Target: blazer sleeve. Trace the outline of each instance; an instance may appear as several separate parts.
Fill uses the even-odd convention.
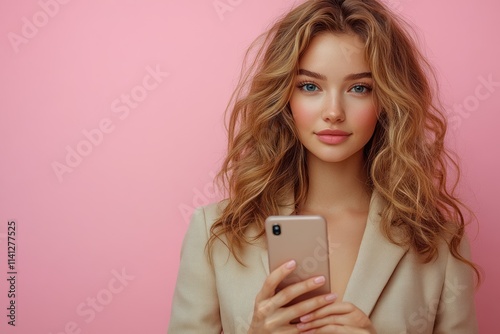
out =
[[[213,268],[210,265],[205,250],[205,246],[208,239],[209,232],[207,227],[205,213],[203,208],[197,208],[193,213],[190,224],[182,244],[180,264],[176,285],[172,302],[171,318],[170,318],[168,334],[197,334],[201,333],[214,334],[221,334],[221,324],[218,299],[216,290],[215,275]]]
[[[446,267],[445,282],[442,291],[440,301],[438,305],[434,329],[434,333],[438,333],[471,334],[478,333],[478,328],[476,316],[474,300],[475,284],[472,268],[454,257],[448,251],[448,258]],[[471,259],[468,239],[463,237],[460,247],[460,254],[467,259]]]

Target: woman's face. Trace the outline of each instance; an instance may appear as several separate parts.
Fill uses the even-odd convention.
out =
[[[372,93],[373,81],[369,67],[364,57],[364,50],[358,37],[354,35],[343,34],[323,33],[313,38],[310,45],[299,62],[299,70],[290,102],[291,109],[300,140],[308,151],[309,158],[314,157],[326,162],[340,162],[352,159],[362,159],[363,148],[371,138],[377,122],[377,112]]]

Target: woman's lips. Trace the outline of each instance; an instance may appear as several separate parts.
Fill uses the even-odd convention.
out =
[[[351,134],[347,132],[339,130],[335,130],[327,129],[315,133],[320,141],[327,144],[338,144],[343,142],[346,141]]]

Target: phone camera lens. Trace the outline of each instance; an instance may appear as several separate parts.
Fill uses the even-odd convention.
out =
[[[281,229],[280,225],[276,224],[272,226],[272,230],[274,235],[280,235],[281,233]]]

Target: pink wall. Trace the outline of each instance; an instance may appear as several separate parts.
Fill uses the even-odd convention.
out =
[[[17,221],[16,288],[16,328],[7,325],[8,289],[5,278],[0,279],[0,333],[165,333],[178,264],[179,250],[190,210],[215,199],[211,182],[225,148],[222,114],[236,80],[244,49],[276,16],[294,4],[292,0],[202,0],[84,1],[52,0],[2,1],[0,5],[0,61],[1,66],[0,167],[0,244],[1,277],[7,276],[7,221]],[[474,259],[484,268],[486,279],[476,297],[480,324],[483,333],[497,326],[500,270],[497,264],[500,253],[497,194],[500,189],[500,154],[492,133],[498,133],[500,92],[499,3],[495,0],[464,1],[406,0],[387,0],[393,7],[416,24],[428,55],[438,71],[444,101],[449,107],[454,126],[449,139],[463,159],[464,178],[461,193],[477,214],[480,226],[471,228]],[[213,7],[216,2],[226,4],[227,11],[219,15]]]

